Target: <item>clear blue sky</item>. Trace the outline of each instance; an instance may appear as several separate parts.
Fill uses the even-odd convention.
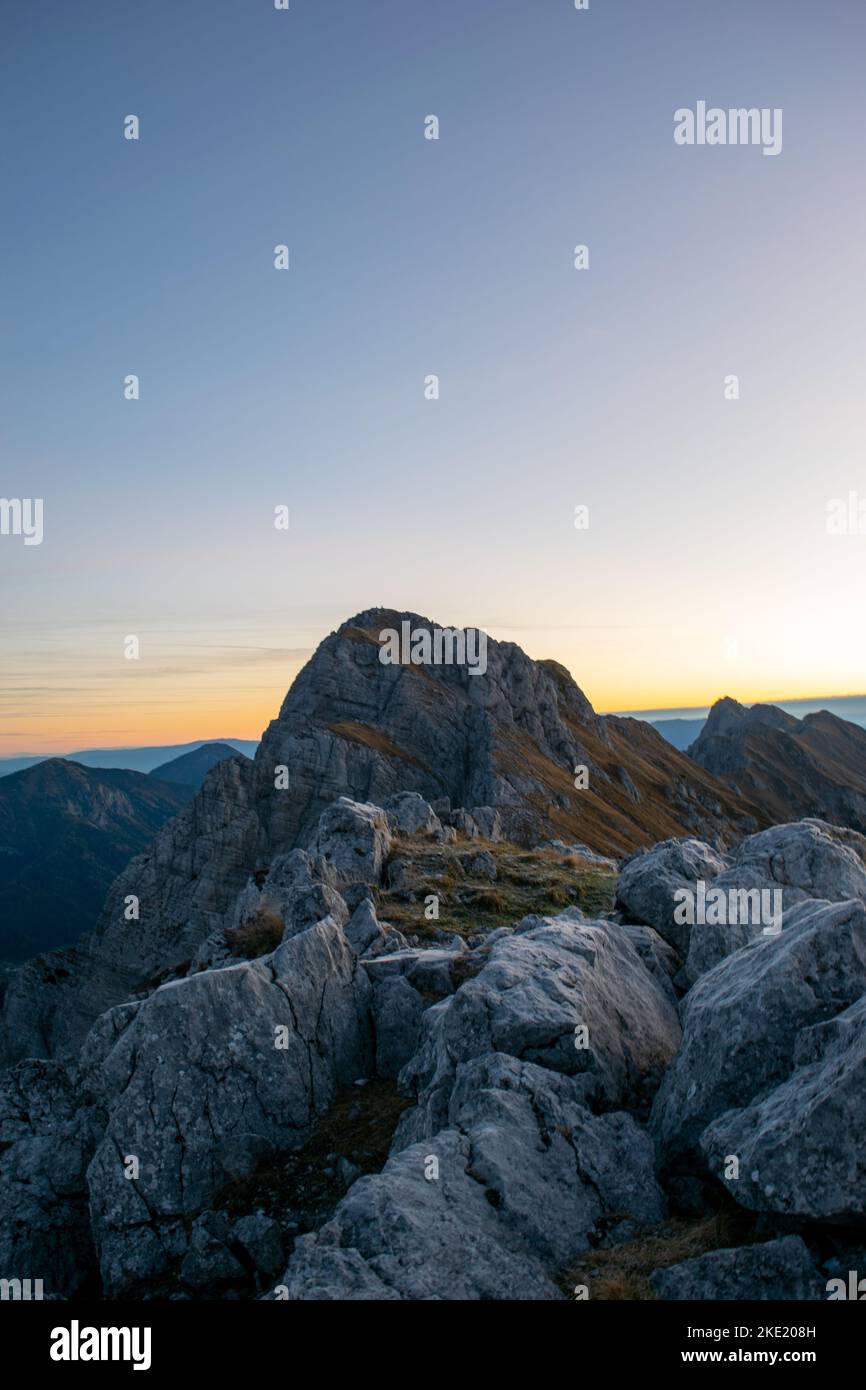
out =
[[[5,600],[0,752],[260,733],[308,650],[347,615],[376,603],[418,610],[443,623],[474,624],[566,664],[599,708],[702,704],[725,692],[744,698],[862,691],[866,537],[827,537],[826,501],[866,485],[864,462],[863,72],[866,7],[858,0],[593,0],[586,14],[565,0],[296,0],[286,14],[262,0],[0,0],[0,267],[2,495],[45,498],[45,540],[38,548],[0,537],[0,574]],[[784,109],[784,152],[773,160],[750,148],[677,148],[672,139],[674,109],[698,101]],[[591,506],[590,531],[577,534],[571,520],[577,503]],[[290,245],[291,270],[273,270],[273,246]],[[139,634],[143,659],[124,662],[122,641]],[[291,507],[291,532],[274,531],[273,507]],[[574,271],[572,247],[590,245],[590,271]],[[725,374],[740,375],[741,400],[723,400]],[[123,140],[123,118],[140,116],[141,140]],[[424,400],[426,374],[441,376],[441,400]],[[126,374],[141,377],[141,400],[123,399]],[[440,118],[440,141],[423,139],[424,116]]]

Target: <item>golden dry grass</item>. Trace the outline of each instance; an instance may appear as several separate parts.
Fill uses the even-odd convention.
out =
[[[379,729],[359,721],[345,720],[328,725],[328,730],[341,738],[378,752],[386,756],[398,758],[408,764],[430,770],[421,761],[400,748]]]
[[[444,846],[417,839],[399,843],[392,860],[405,860],[409,866],[408,885],[395,891],[386,886],[377,893],[379,916],[407,934],[423,937],[439,931],[467,935],[513,924],[528,914],[555,915],[571,905],[581,908],[589,916],[596,916],[613,906],[615,875],[549,849],[526,850],[510,843],[475,841]],[[467,866],[480,851],[488,851],[495,859],[497,874],[495,881],[469,872]],[[439,919],[428,921],[424,915],[424,900],[429,893],[439,897]]]
[[[634,1241],[610,1248],[588,1252],[560,1277],[560,1287],[571,1296],[576,1286],[586,1285],[591,1299],[607,1301],[653,1301],[656,1297],[648,1278],[654,1270],[677,1264],[717,1249],[734,1247],[749,1243],[754,1218],[738,1209],[726,1207],[713,1215],[698,1219],[672,1218],[659,1226],[647,1229]]]
[[[242,926],[232,931],[226,932],[226,938],[232,955],[245,959],[255,958],[272,952],[280,945],[286,925],[278,911],[263,903],[252,918]]]

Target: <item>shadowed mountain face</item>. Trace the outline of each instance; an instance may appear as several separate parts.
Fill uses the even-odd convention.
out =
[[[52,947],[67,944],[92,927],[110,884],[124,866],[188,800],[191,791],[159,783],[140,773],[121,771],[95,771],[57,758],[0,780],[0,959],[20,960]]]
[[[323,810],[341,796],[380,805],[397,792],[416,791],[430,801],[464,808],[495,807],[504,838],[529,846],[554,838],[581,842],[602,854],[620,856],[669,836],[696,835],[722,846],[761,827],[761,814],[669,744],[650,725],[627,718],[598,716],[565,669],[553,662],[534,662],[516,645],[488,641],[486,674],[472,676],[464,665],[383,665],[379,633],[408,621],[414,631],[433,625],[417,615],[370,609],[328,636],[295,681],[252,761],[234,756],[216,764],[198,794],[112,885],[95,932],[59,958],[29,966],[7,1008],[7,1024],[29,1055],[74,1049],[95,1017],[159,973],[189,962],[205,938],[223,924],[250,877],[265,872],[275,856],[307,844]],[[142,915],[134,931],[123,916],[126,896],[138,897]],[[50,1003],[46,1021],[44,984],[57,985],[59,967],[63,1008]],[[586,768],[589,786],[575,789],[577,768]]]
[[[237,750],[226,744],[216,742],[207,744],[155,768],[149,775],[155,779],[196,788],[200,787],[207,773],[218,763],[227,758],[237,756]]]
[[[866,730],[826,711],[806,715],[801,721],[774,706],[756,705],[748,709],[727,697],[714,704],[702,733],[688,751],[689,756],[743,797],[758,805],[773,823],[782,823],[810,815],[866,832]]]

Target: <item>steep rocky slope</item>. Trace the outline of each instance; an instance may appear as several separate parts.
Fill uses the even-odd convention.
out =
[[[689,756],[736,792],[760,807],[774,824],[811,815],[866,832],[866,730],[827,711],[810,714],[800,720],[773,706],[759,704],[748,708],[727,697],[715,703],[702,732],[688,750]]]

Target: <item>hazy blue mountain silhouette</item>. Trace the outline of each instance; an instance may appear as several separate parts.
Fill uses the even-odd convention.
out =
[[[206,744],[219,743],[250,757],[254,756],[259,741],[230,738],[222,738],[217,740],[197,740],[183,744],[107,749],[92,749],[73,752],[63,755],[65,761],[75,762],[93,768],[120,768],[142,772],[151,772],[160,765],[200,748]],[[47,760],[53,755],[34,755],[22,754],[11,758],[0,758],[0,778],[7,776]]]
[[[213,742],[202,745],[201,747],[156,767],[149,775],[154,778],[195,788],[200,787],[207,773],[218,763],[229,757],[236,756],[238,750],[226,743]]]

